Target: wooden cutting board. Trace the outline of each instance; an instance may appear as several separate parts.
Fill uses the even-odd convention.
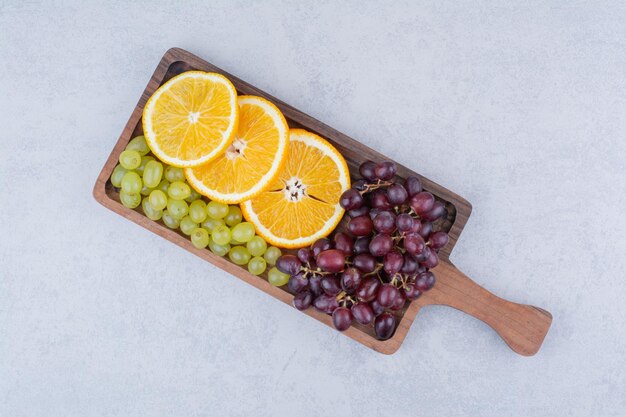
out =
[[[436,285],[417,300],[408,304],[399,314],[400,318],[397,329],[390,339],[383,341],[376,339],[371,326],[354,325],[343,334],[381,353],[392,354],[401,346],[419,310],[425,306],[435,304],[453,307],[473,316],[491,326],[515,352],[524,355],[532,355],[538,352],[553,319],[550,313],[538,307],[510,302],[494,295],[477,284],[461,272],[450,262],[449,257],[471,213],[471,205],[463,198],[447,189],[397,163],[399,177],[418,176],[422,181],[424,188],[446,205],[448,217],[439,221],[436,227],[449,232],[450,242],[439,252],[440,264],[433,270],[437,279]],[[119,194],[111,184],[109,179],[121,153],[130,139],[143,133],[141,123],[142,110],[147,100],[161,84],[176,75],[189,70],[200,70],[221,73],[230,79],[240,94],[257,95],[270,100],[280,108],[291,127],[301,127],[318,134],[333,143],[346,159],[353,177],[358,177],[358,166],[365,160],[381,161],[390,159],[255,87],[182,49],[174,48],[166,52],[155,71],[98,178],[93,191],[95,199],[106,207],[182,247],[280,300],[291,305],[292,295],[282,288],[274,287],[267,282],[266,275],[257,277],[226,259],[218,256],[206,249],[196,249],[186,236],[144,216],[140,207],[134,210],[124,207],[119,201]],[[304,313],[332,327],[331,318],[310,308]],[[295,309],[293,314],[302,314]]]

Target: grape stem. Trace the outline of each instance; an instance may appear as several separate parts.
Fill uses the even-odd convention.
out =
[[[373,275],[379,275],[380,270],[383,268],[383,263],[377,263],[376,268],[372,271],[369,273],[363,275],[363,277],[365,277]]]
[[[394,184],[392,183],[394,182],[388,181],[377,180],[377,182],[373,184],[366,184],[364,189],[360,191],[359,192],[361,196],[382,187],[386,187]]]
[[[421,220],[421,217],[414,211],[412,207],[411,207],[408,213],[410,215],[414,218],[420,220]]]
[[[333,273],[323,271],[319,268],[318,268],[315,270],[310,269],[308,266],[302,266],[301,269],[304,273],[305,276],[309,273],[313,275],[319,275],[323,276],[330,275]]]

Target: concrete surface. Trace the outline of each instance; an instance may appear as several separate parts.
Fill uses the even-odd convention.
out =
[[[49,2],[0,0],[0,417],[95,416],[545,416],[626,416],[626,60],[625,2],[549,1],[340,2],[281,3],[275,2]],[[423,310],[399,352],[390,358],[370,351],[96,204],[90,194],[94,181],[163,52],[172,45],[186,48],[458,192],[472,202],[475,210],[452,258],[469,275],[500,296],[550,309],[556,319],[540,353],[531,359],[515,355],[486,325],[444,306]]]

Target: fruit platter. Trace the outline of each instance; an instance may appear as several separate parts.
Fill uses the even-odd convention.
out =
[[[491,326],[513,350],[525,356],[538,352],[551,323],[551,314],[537,307],[514,303],[495,296],[460,272],[448,258],[472,210],[468,202],[454,193],[184,50],[174,48],[165,53],[99,176],[94,188],[94,197],[106,207],[182,247],[355,340],[381,353],[391,354],[399,348],[420,308],[431,304],[448,305],[471,315]]]

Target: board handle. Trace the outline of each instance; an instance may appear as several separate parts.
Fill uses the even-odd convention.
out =
[[[513,351],[524,356],[534,355],[539,350],[552,322],[552,315],[547,311],[537,307],[515,303],[496,296],[476,283],[448,262],[441,262],[434,272],[437,278],[435,286],[427,293],[426,304],[446,305],[462,311],[486,323],[496,331]]]

